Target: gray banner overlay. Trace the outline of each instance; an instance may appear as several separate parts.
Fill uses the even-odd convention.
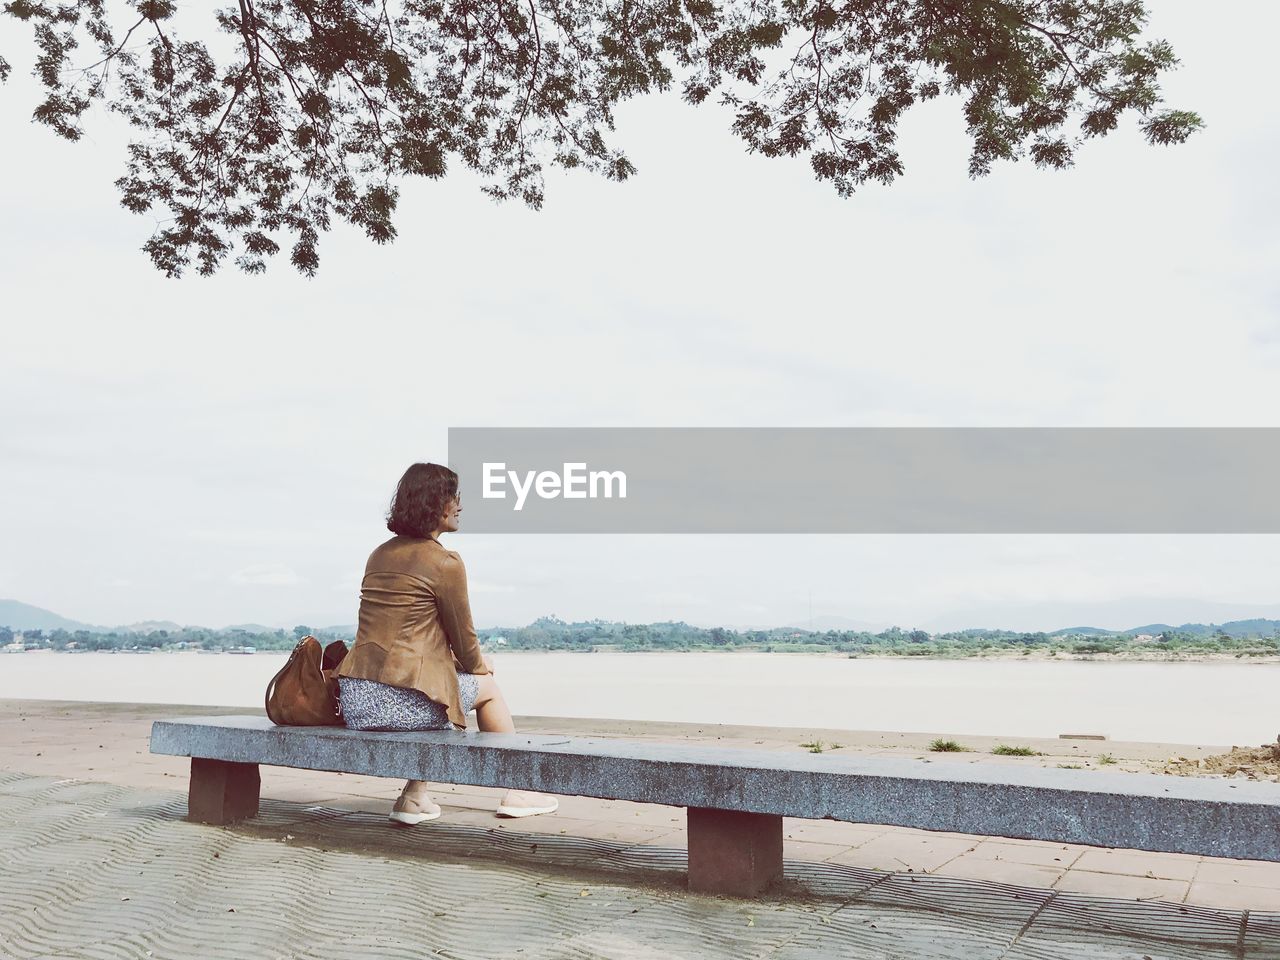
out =
[[[1280,428],[450,428],[449,465],[460,474],[463,503],[462,530],[480,533],[1278,533],[1280,524]]]

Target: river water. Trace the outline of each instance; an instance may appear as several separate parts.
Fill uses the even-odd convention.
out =
[[[867,659],[764,653],[511,653],[497,654],[497,676],[514,714],[893,731],[915,731],[1019,737],[1054,737],[1063,733],[1100,733],[1119,740],[1212,744],[1259,744],[1280,734],[1280,664],[1239,662],[1165,663]],[[241,706],[261,706],[264,687],[287,655],[261,652],[254,655],[162,653],[148,655],[27,653],[0,655],[0,697]]]

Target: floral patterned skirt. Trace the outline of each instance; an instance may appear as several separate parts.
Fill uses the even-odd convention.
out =
[[[339,677],[341,714],[348,728],[360,730],[406,731],[452,729],[446,706],[431,699],[420,691],[353,677]],[[478,695],[479,679],[475,674],[457,672],[461,710],[466,714],[473,709]]]

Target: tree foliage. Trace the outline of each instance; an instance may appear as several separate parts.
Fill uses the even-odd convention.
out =
[[[1228,654],[1240,657],[1280,657],[1280,620],[1237,621],[1221,625],[1188,624],[1163,631],[1158,637],[1132,630],[1123,632],[1063,630],[1048,634],[986,629],[971,629],[934,634],[892,627],[877,633],[849,630],[808,631],[793,627],[739,630],[721,627],[701,627],[678,621],[642,624],[599,620],[569,622],[547,615],[524,627],[504,627],[480,632],[482,641],[505,650],[628,651],[752,650],[804,652],[840,652],[855,656],[968,657],[1017,652],[1028,655],[1033,651],[1074,656],[1113,654],[1161,659],[1207,654]],[[102,632],[24,629],[20,636],[27,649],[82,650],[239,650],[248,645],[260,650],[290,651],[302,634],[313,633],[323,644],[335,639],[353,640],[356,627],[314,628],[299,626],[292,631],[232,627],[220,630],[190,625],[173,630],[155,630],[144,633],[123,629]],[[14,635],[10,627],[0,626],[0,640]]]
[[[807,157],[815,174],[846,197],[866,181],[890,182],[904,171],[896,140],[899,121],[912,104],[947,93],[960,99],[972,145],[968,172],[985,176],[995,162],[1027,156],[1040,167],[1067,167],[1082,140],[1110,133],[1125,114],[1134,114],[1151,143],[1180,143],[1202,124],[1194,113],[1162,108],[1158,78],[1178,62],[1167,42],[1142,39],[1147,16],[1142,0],[242,0],[210,14],[178,11],[175,0],[7,0],[4,12],[32,26],[37,52],[34,73],[45,91],[34,118],[69,140],[81,138],[86,111],[97,102],[124,116],[137,131],[118,185],[125,208],[165,214],[144,248],[159,269],[174,277],[191,265],[209,275],[230,256],[243,271],[260,272],[285,241],[296,269],[314,275],[319,235],[339,216],[381,244],[394,238],[398,185],[405,176],[443,177],[452,163],[479,172],[490,195],[540,207],[547,167],[582,168],[619,181],[635,169],[611,142],[616,104],[636,95],[678,87],[692,105],[714,97],[733,111],[732,129],[754,153]]]

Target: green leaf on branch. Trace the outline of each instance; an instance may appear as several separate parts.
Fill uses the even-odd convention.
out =
[[[813,175],[847,198],[868,182],[889,184],[907,170],[897,144],[898,124],[915,103],[949,94],[961,108],[971,143],[969,173],[984,177],[1000,162],[1027,158],[1045,170],[1071,167],[1078,145],[1134,119],[1151,144],[1180,144],[1204,125],[1197,113],[1163,107],[1159,79],[1179,62],[1167,41],[1142,37],[1149,17],[1141,0],[894,0],[511,0],[238,0],[210,13],[199,5],[180,8],[174,0],[7,0],[2,13],[31,26],[36,55],[33,73],[44,90],[32,116],[62,138],[77,141],[95,104],[125,117],[134,133],[117,186],[126,209],[162,218],[143,249],[164,274],[214,273],[228,258],[243,271],[260,274],[282,249],[305,276],[319,270],[319,239],[337,217],[359,228],[375,243],[392,242],[399,187],[406,177],[440,178],[459,166],[478,175],[486,195],[541,207],[547,169],[580,170],[620,182],[636,173],[633,163],[613,144],[617,104],[676,86],[688,104],[704,104],[715,90],[746,150],[768,157],[807,156]],[[11,70],[0,58],[0,81]]]

